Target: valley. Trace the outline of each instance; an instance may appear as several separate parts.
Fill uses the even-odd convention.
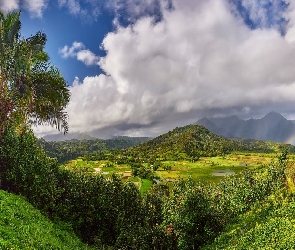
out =
[[[153,139],[149,140],[145,138],[132,138],[124,137],[105,140],[73,140],[61,142],[43,142],[44,149],[51,155],[55,155],[61,157],[60,159],[68,159],[69,150],[72,155],[72,159],[63,162],[61,168],[75,172],[79,171],[86,172],[90,174],[99,175],[106,179],[111,178],[114,174],[123,180],[124,183],[131,182],[135,184],[142,195],[148,192],[151,187],[156,184],[168,185],[171,188],[174,182],[184,179],[184,180],[191,179],[198,182],[210,184],[219,183],[226,175],[234,175],[237,179],[246,170],[253,170],[262,168],[272,163],[279,153],[284,149],[289,150],[289,160],[295,159],[295,146],[280,143],[249,139],[225,139],[214,134],[202,126],[196,125],[188,125],[188,126],[177,128],[167,133]],[[76,157],[78,153],[80,149],[80,156]]]
[[[158,180],[158,183],[164,183],[176,181],[180,179],[186,179],[190,177],[198,181],[215,183],[219,181],[227,174],[233,174],[237,175],[246,169],[251,169],[264,166],[271,163],[277,155],[274,153],[256,153],[234,152],[224,156],[202,157],[194,162],[186,160],[172,161],[162,161],[158,169],[154,172],[152,166],[148,163],[141,163],[144,167],[153,171],[153,179]],[[109,177],[113,174],[117,174],[126,181],[133,181],[138,184],[139,178],[127,174],[132,173],[132,167],[128,164],[120,164],[107,160],[94,161],[78,158],[65,163],[64,167],[69,170],[75,170],[79,169],[85,171],[91,172],[95,174],[102,174],[105,178]],[[295,157],[295,155],[290,155],[290,157]]]

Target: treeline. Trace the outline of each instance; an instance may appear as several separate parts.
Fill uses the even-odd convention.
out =
[[[204,127],[197,125],[189,125],[184,127],[176,128],[174,130],[150,140],[146,137],[118,137],[106,140],[97,139],[93,140],[73,140],[53,142],[46,141],[42,139],[38,140],[39,144],[46,152],[51,157],[56,158],[61,163],[78,157],[82,157],[86,160],[109,160],[119,164],[123,164],[133,162],[150,162],[152,165],[154,161],[170,160],[174,161],[181,160],[187,160],[196,161],[201,157],[209,157],[228,154],[234,151],[247,152],[258,152],[269,153],[280,152],[286,147],[290,153],[295,153],[295,148],[293,145],[249,139],[238,138],[226,139],[214,134]]]
[[[57,159],[59,163],[63,163],[81,156],[91,156],[95,155],[100,159],[105,159],[110,152],[135,146],[139,144],[148,140],[148,137],[128,137],[123,136],[119,137],[115,137],[111,139],[101,140],[103,139],[79,140],[74,139],[63,141],[47,141],[43,139],[39,139],[38,143],[45,151],[50,157]]]
[[[190,180],[177,182],[171,187],[162,184],[153,186],[146,196],[141,196],[136,186],[132,183],[123,183],[121,179],[116,176],[106,179],[99,175],[95,175],[80,171],[68,171],[58,166],[57,161],[46,156],[45,152],[39,148],[36,139],[31,131],[27,131],[20,134],[13,128],[7,128],[2,138],[0,149],[1,170],[0,183],[2,189],[25,196],[32,204],[50,217],[69,222],[78,236],[84,241],[100,249],[104,248],[109,249],[198,249],[212,242],[222,231],[229,222],[238,215],[247,212],[255,202],[262,201],[272,193],[286,186],[286,178],[287,156],[286,152],[280,155],[277,162],[267,167],[252,171],[248,171],[237,177],[230,177],[215,186],[207,186]]]

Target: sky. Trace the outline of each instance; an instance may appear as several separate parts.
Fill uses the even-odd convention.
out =
[[[69,115],[70,133],[83,132],[101,137],[109,135],[156,136],[179,126],[190,124],[205,116],[216,117],[235,115],[243,119],[260,118],[271,111],[279,112],[289,119],[295,119],[295,0],[98,0],[0,0],[0,8],[4,13],[21,10],[22,36],[27,37],[39,31],[46,33],[47,37],[46,50],[49,54],[52,63],[58,67],[68,83],[71,94],[71,100],[66,110]],[[33,129],[37,136],[58,133],[54,128],[41,126]]]

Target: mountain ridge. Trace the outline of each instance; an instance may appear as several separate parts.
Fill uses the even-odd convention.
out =
[[[220,118],[203,118],[198,120],[195,124],[204,126],[208,129],[220,136],[228,138],[234,137],[243,138],[248,138],[252,139],[269,141],[285,143],[290,137],[295,134],[295,125],[293,121],[287,119],[279,113],[272,111],[267,114],[263,117],[259,119],[255,119],[243,120],[235,116],[231,116]]]

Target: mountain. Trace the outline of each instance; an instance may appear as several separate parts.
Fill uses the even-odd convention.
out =
[[[224,137],[231,138],[229,137],[249,138],[258,140],[262,140],[285,143],[290,137],[295,134],[295,125],[293,121],[288,120],[278,113],[274,112],[270,112],[261,119],[256,119],[242,120],[236,116],[232,116],[221,118],[203,118],[197,121],[195,124],[203,125],[208,129],[217,134]]]
[[[221,135],[225,137],[230,137],[230,132],[228,130],[217,126],[211,121],[207,118],[206,117],[201,119],[199,119],[197,124],[200,125],[204,126],[206,128],[212,132],[218,135]]]
[[[69,133],[67,134],[59,133],[57,134],[47,135],[43,137],[44,140],[49,141],[57,141],[74,140],[72,139],[81,140],[89,140],[98,139],[95,137],[93,137],[87,134],[83,133]]]
[[[203,126],[197,125],[189,125],[187,126],[178,128],[178,127],[171,131],[139,145],[128,150],[130,154],[136,157],[144,158],[157,159],[175,160],[188,159],[196,159],[202,156],[211,156],[222,155],[231,152],[240,143],[229,140],[223,138],[211,132]]]

